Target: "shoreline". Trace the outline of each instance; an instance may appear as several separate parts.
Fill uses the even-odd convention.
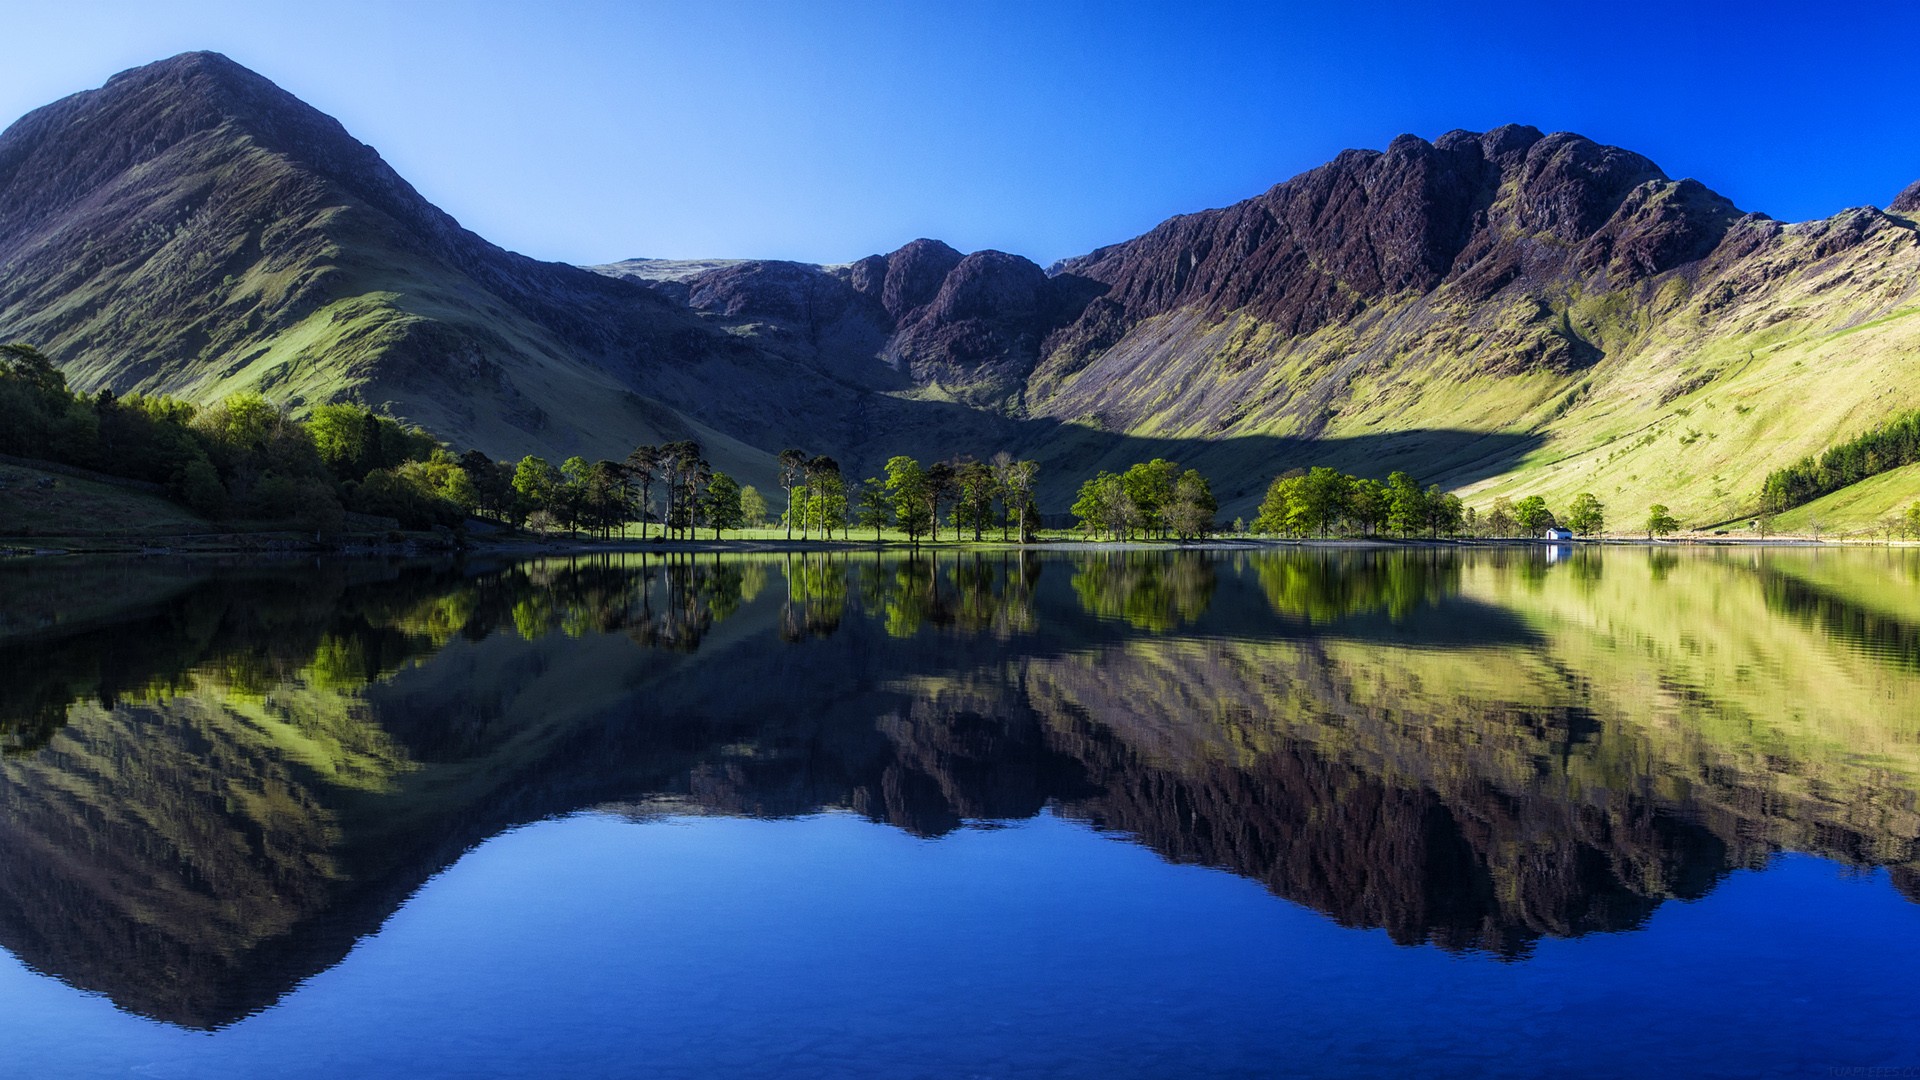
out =
[[[1914,547],[1920,542],[1906,540],[1704,536],[1652,539],[1637,537],[1600,537],[1565,540],[1521,538],[1280,538],[1233,536],[1198,541],[1043,539],[1032,542],[951,540],[915,544],[902,540],[797,540],[755,538],[674,540],[626,538],[607,541],[525,536],[460,540],[440,534],[416,534],[399,541],[326,543],[285,534],[247,533],[140,537],[0,537],[0,561],[24,561],[74,556],[169,557],[181,556],[340,557],[505,557],[524,558],[602,554],[749,554],[972,552],[1122,552],[1198,550],[1214,551],[1455,549],[1702,548],[1799,548]]]

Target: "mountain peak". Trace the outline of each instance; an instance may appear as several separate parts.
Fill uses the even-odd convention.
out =
[[[1898,213],[1920,213],[1920,181],[1916,181],[1903,190],[1888,207],[1891,212]]]
[[[223,77],[240,76],[264,82],[265,78],[219,52],[200,50],[186,52],[119,72],[108,80],[107,87],[125,81],[140,82],[162,77],[203,72]]]

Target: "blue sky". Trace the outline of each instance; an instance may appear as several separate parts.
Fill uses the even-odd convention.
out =
[[[175,2],[8,5],[9,59],[0,69],[0,117],[6,121],[129,67],[194,48],[220,50],[341,120],[435,202],[490,240],[540,258],[589,263],[631,256],[750,256],[842,261],[932,235],[967,251],[992,246],[1046,262],[1136,235],[1172,214],[1235,202],[1353,146],[1382,148],[1392,137],[1519,122],[1581,133],[1649,155],[1673,176],[1694,176],[1745,207],[1794,221],[1888,200],[1920,174],[1920,110],[1912,106],[1911,8],[1900,5],[1615,3],[1290,5],[1278,3],[568,3]]]

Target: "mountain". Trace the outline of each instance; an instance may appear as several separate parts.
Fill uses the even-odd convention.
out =
[[[77,94],[26,116],[0,135],[0,327],[9,339],[36,341],[54,355],[77,387],[173,393],[204,401],[251,388],[297,409],[344,397],[378,405],[460,444],[484,446],[496,454],[603,452],[644,439],[700,435],[730,464],[765,456],[660,400],[686,380],[719,383],[747,376],[803,402],[832,396],[831,388],[766,367],[758,350],[729,342],[652,293],[568,266],[538,262],[489,245],[433,206],[337,123],[224,56],[195,52],[121,74],[98,90]],[[724,423],[724,405],[706,410]]]
[[[1453,132],[1433,142],[1402,135],[1383,152],[1353,151],[1234,206],[1173,218],[1141,236],[1055,265],[1052,295],[1000,286],[994,303],[1010,332],[966,337],[999,350],[980,359],[898,318],[878,351],[912,377],[919,392],[1000,408],[1059,433],[1111,432],[1188,447],[1224,473],[1270,475],[1278,464],[1328,463],[1375,475],[1396,466],[1480,495],[1544,493],[1559,503],[1586,489],[1632,514],[1660,500],[1707,524],[1751,512],[1764,474],[1876,423],[1903,407],[1920,381],[1913,312],[1920,309],[1919,183],[1882,211],[1864,207],[1795,226],[1743,211],[1694,180],[1672,180],[1646,157],[1573,135],[1510,125],[1487,133]],[[759,276],[801,273],[843,292],[877,256],[845,268],[745,263],[680,276],[669,294],[739,330],[783,318],[780,308],[757,303]],[[645,277],[646,267],[622,263],[602,271]],[[1919,479],[1893,493],[1903,500],[1920,493]],[[960,266],[946,248],[940,267]]]
[[[1920,183],[1889,204],[1793,225],[1752,213],[1628,150],[1519,126],[1352,151],[1237,205],[1175,217],[1135,238],[1044,268],[1014,253],[962,252],[931,238],[834,266],[748,259],[634,260],[585,269],[535,261],[488,244],[433,206],[336,122],[227,58],[194,52],[134,70],[28,115],[0,135],[0,337],[39,343],[81,388],[175,392],[202,401],[253,388],[299,411],[327,400],[356,399],[493,454],[621,456],[636,443],[691,435],[705,441],[719,466],[764,486],[774,453],[790,445],[832,454],[863,476],[900,451],[927,458],[1008,450],[1041,459],[1043,508],[1057,513],[1089,473],[1162,454],[1213,475],[1226,516],[1248,512],[1277,471],[1320,462],[1375,476],[1399,468],[1471,496],[1599,494],[1621,524],[1662,501],[1695,526],[1751,514],[1764,474],[1885,420],[1919,388]],[[1888,480],[1843,511],[1866,519],[1920,495],[1920,476]]]

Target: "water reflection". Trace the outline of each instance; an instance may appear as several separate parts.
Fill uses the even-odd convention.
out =
[[[843,807],[926,837],[1053,807],[1182,861],[1227,868],[1348,925],[1385,928],[1396,940],[1524,957],[1538,938],[1634,928],[1664,899],[1703,896],[1726,873],[1789,849],[1892,870],[1896,886],[1920,900],[1920,613],[1913,558],[1884,554],[1579,552],[1550,564],[1541,551],[1307,550],[1266,552],[596,557],[494,565],[349,564],[237,570],[195,565],[87,564],[0,568],[0,726],[9,754],[0,771],[0,943],[31,964],[146,1016],[210,1028],[255,1011],[342,956],[423,881],[479,841],[517,823],[610,802],[763,817]]]

